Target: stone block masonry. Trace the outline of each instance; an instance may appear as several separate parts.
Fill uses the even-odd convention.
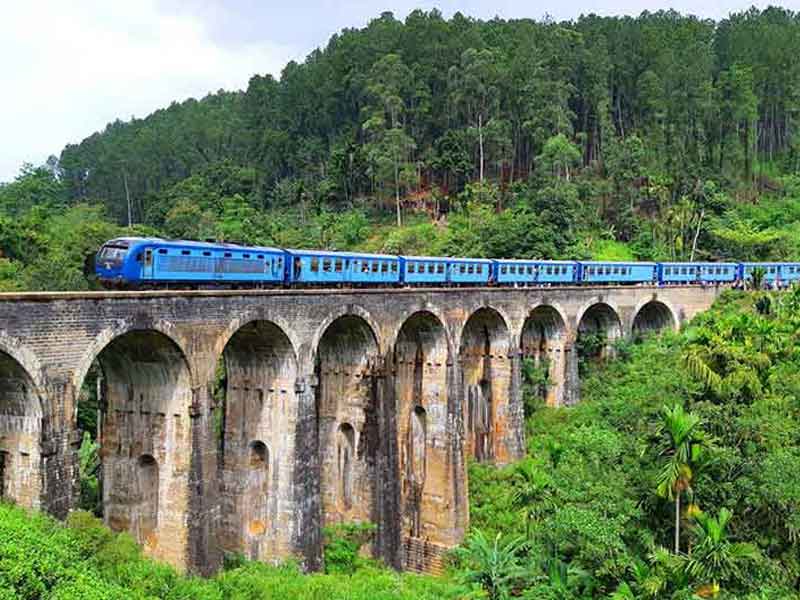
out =
[[[712,304],[720,288],[692,287],[449,288],[443,289],[222,291],[0,294],[0,496],[63,518],[78,501],[77,451],[81,437],[77,424],[77,397],[93,364],[101,371],[99,426],[104,520],[112,529],[130,531],[150,555],[184,570],[205,574],[217,570],[226,551],[266,562],[296,556],[311,570],[322,565],[321,528],[328,524],[367,520],[378,524],[373,553],[395,567],[431,571],[440,569],[443,552],[461,541],[469,524],[467,458],[505,464],[524,455],[521,363],[528,358],[549,368],[548,403],[558,406],[579,401],[575,343],[579,333],[601,332],[609,354],[614,339],[653,329],[674,328]],[[222,380],[226,393],[215,393],[215,383]]]

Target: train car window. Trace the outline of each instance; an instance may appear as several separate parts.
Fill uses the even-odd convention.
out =
[[[322,268],[324,272],[330,272],[332,268],[332,260],[330,259],[323,259]]]
[[[310,263],[310,270],[313,272],[318,272],[319,270],[319,259],[315,257],[312,257]]]
[[[159,249],[158,252],[160,254],[167,254],[167,250],[165,249]]]
[[[279,257],[277,263],[279,267],[279,268],[283,266],[283,258],[281,257]]]
[[[384,261],[382,261],[381,264],[381,272],[384,273],[388,272],[388,263]]]
[[[500,272],[502,273],[500,274],[507,274],[508,270],[508,267],[504,265],[505,266],[501,266]]]
[[[474,274],[474,265],[470,264],[469,266],[468,264],[468,268],[467,270],[468,274]]]
[[[516,274],[516,266],[512,265],[509,268],[509,272],[512,274]]]
[[[442,264],[438,264],[436,268],[436,272],[439,274],[445,273],[444,272],[444,265]]]
[[[398,270],[398,264],[394,262],[392,262],[391,265],[391,271],[392,273],[396,273]]]
[[[379,266],[377,262],[378,261],[370,261],[370,268],[371,272],[376,273],[378,272]]]
[[[336,259],[334,263],[334,266],[335,272],[342,272],[343,268],[343,261],[340,259]]]
[[[548,275],[552,275],[552,267],[550,266],[549,265],[546,269],[546,274]]]
[[[203,256],[207,256],[205,257],[211,256],[211,252],[209,251],[204,251],[203,254]]]
[[[188,250],[182,250],[181,253],[182,255],[187,256],[191,254],[192,253]]]
[[[460,264],[459,267],[459,273],[464,274],[466,271],[466,265],[462,264]]]
[[[250,254],[247,253],[242,255],[244,259],[249,259],[251,257]]]
[[[531,266],[527,266],[526,271],[528,275],[533,275],[533,267]]]
[[[408,263],[408,272],[411,273],[415,273],[415,264],[413,263]]]
[[[257,255],[257,259],[262,260],[264,259],[264,255]]]
[[[233,256],[232,255],[230,252],[225,252],[224,255],[225,258],[229,258]]]

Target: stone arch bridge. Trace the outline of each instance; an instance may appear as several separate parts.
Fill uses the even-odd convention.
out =
[[[207,574],[217,568],[225,551],[267,561],[295,555],[313,569],[321,559],[321,527],[327,524],[368,520],[378,524],[374,553],[397,567],[436,571],[444,550],[460,542],[468,525],[466,458],[505,463],[524,454],[521,365],[525,356],[539,362],[546,356],[551,382],[547,402],[564,406],[578,401],[576,342],[579,332],[601,331],[602,344],[641,331],[677,326],[712,304],[720,289],[697,287],[574,287],[570,288],[131,292],[0,295],[0,497],[62,517],[78,504],[78,397],[93,364],[100,371],[98,423],[104,520],[114,529],[131,531],[148,554],[188,570]]]

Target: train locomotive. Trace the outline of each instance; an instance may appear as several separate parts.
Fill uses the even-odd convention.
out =
[[[763,268],[765,282],[771,287],[785,287],[800,279],[800,263],[627,262],[497,259],[409,256],[314,250],[302,250],[221,243],[134,237],[123,237],[106,242],[95,257],[94,273],[105,287],[113,289],[197,288],[333,287],[493,286],[620,285],[736,284],[749,279],[754,269]]]

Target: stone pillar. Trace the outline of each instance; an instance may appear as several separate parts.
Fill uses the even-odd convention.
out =
[[[295,460],[293,474],[294,504],[297,516],[293,533],[293,548],[302,557],[304,569],[311,571],[322,569],[322,542],[321,538],[322,512],[320,493],[320,480],[321,474],[319,440],[317,413],[317,397],[318,380],[316,374],[309,373],[296,379],[295,394],[297,405],[297,416],[295,430]]]
[[[580,400],[579,358],[574,342],[565,345],[563,362],[564,372],[563,395],[563,402],[565,406],[571,406],[577,404]]]
[[[215,526],[219,523],[220,513],[217,473],[217,449],[212,397],[212,384],[192,389],[192,402],[189,414],[191,435],[190,442],[190,456],[188,480],[189,492],[187,516],[188,528],[187,567],[193,572],[203,575],[211,575],[222,566],[222,555],[218,545],[215,541]]]

